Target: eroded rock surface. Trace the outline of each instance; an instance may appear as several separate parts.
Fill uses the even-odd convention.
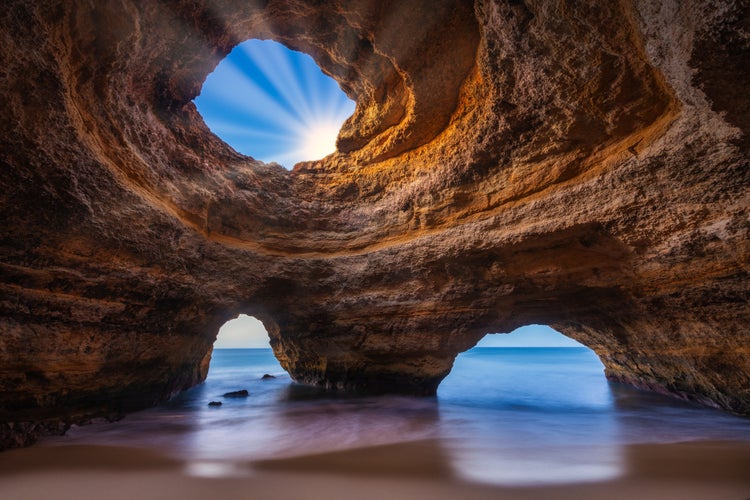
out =
[[[355,2],[122,0],[60,2],[11,0],[0,12],[0,155],[0,440],[4,446],[29,443],[38,433],[59,432],[69,423],[150,406],[203,380],[218,327],[241,312],[263,320],[278,359],[296,380],[338,389],[431,394],[452,367],[453,358],[489,332],[507,332],[528,323],[546,323],[597,351],[610,378],[746,414],[750,412],[750,380],[748,91],[750,14],[747,2],[646,0],[612,2],[359,0]],[[249,38],[270,38],[311,54],[358,104],[339,137],[339,153],[289,171],[238,154],[207,130],[192,102],[206,76],[234,45]]]

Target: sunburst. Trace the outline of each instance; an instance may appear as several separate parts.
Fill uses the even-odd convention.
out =
[[[265,162],[276,162],[288,168],[301,161],[316,160],[334,152],[336,137],[344,121],[353,113],[355,105],[341,90],[335,81],[323,73],[310,56],[289,49],[274,41],[249,40],[237,46],[207,78],[195,103],[209,128],[237,151]]]

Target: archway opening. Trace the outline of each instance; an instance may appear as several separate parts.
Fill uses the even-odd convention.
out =
[[[442,383],[438,392],[441,400],[481,406],[527,408],[598,408],[611,406],[612,398],[608,382],[604,374],[604,367],[598,357],[591,349],[545,325],[529,325],[517,329],[509,334],[488,334],[473,348],[457,357],[452,372]]]
[[[241,314],[238,317],[227,322],[221,327],[215,341],[206,383],[212,387],[212,397],[217,398],[227,393],[246,390],[250,393],[257,391],[271,380],[288,380],[288,376],[276,359],[271,348],[268,334],[262,322],[252,316]]]
[[[611,445],[620,432],[613,412],[614,400],[601,361],[592,350],[547,326],[529,325],[507,334],[489,334],[477,346],[459,355],[452,371],[438,389],[443,438],[463,440],[453,453],[453,466],[458,475],[468,480],[502,484],[534,484],[608,480],[622,473],[619,452]],[[585,446],[588,454],[571,459],[569,449]]]
[[[196,107],[211,131],[239,152],[268,163],[275,162],[289,169],[301,161],[318,160],[336,151],[336,139],[343,122],[354,112],[355,104],[343,92],[336,81],[324,74],[310,56],[289,49],[277,42],[252,39],[237,45],[206,79],[199,96],[194,100]]]

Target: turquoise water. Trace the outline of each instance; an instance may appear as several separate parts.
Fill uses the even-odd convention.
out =
[[[277,363],[270,349],[215,350],[207,382],[179,395],[160,407],[133,414],[119,422],[95,424],[72,429],[66,437],[50,439],[47,444],[104,444],[151,447],[187,460],[215,462],[248,461],[427,439],[434,440],[457,475],[472,480],[505,484],[599,480],[617,477],[623,471],[626,445],[697,440],[750,440],[750,420],[607,382],[597,356],[586,348],[475,348],[459,356],[452,372],[440,386],[437,398],[416,398],[397,396],[369,397],[335,397],[294,383]],[[248,389],[248,398],[232,399],[221,397],[225,392]],[[209,401],[222,401],[222,407],[208,407]],[[269,380],[260,379],[266,372],[276,377]]]

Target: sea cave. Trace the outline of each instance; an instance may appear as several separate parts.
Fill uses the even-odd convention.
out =
[[[509,332],[523,325],[545,324],[595,351],[609,380],[744,415],[750,414],[750,216],[750,93],[749,7],[743,2],[449,1],[127,1],[68,2],[12,0],[0,11],[0,87],[5,102],[0,107],[0,448],[20,447],[95,418],[111,419],[164,402],[204,380],[219,327],[243,313],[263,322],[276,358],[294,381],[340,392],[433,396],[457,357],[489,333]],[[311,57],[357,106],[339,131],[333,154],[296,163],[291,170],[238,152],[210,130],[194,104],[207,77],[234,48],[248,40],[271,40]]]

